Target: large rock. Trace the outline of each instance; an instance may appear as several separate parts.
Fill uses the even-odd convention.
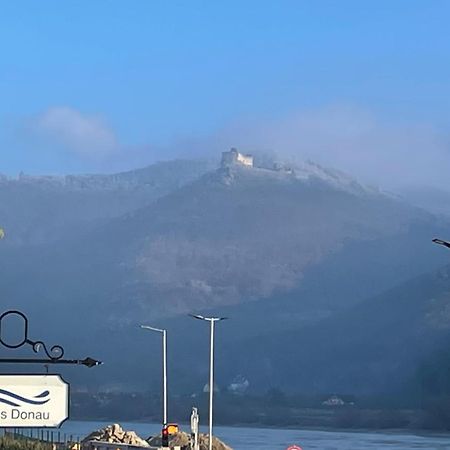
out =
[[[137,435],[134,431],[126,431],[118,424],[113,424],[106,427],[93,432],[83,439],[82,443],[90,441],[100,441],[104,442],[126,444],[145,447],[149,447],[148,443]]]
[[[170,447],[175,446],[188,447],[190,440],[190,434],[183,432],[179,432],[169,437],[169,443]],[[213,435],[213,450],[234,450],[225,444]],[[209,434],[200,434],[199,436],[200,450],[209,450]],[[160,447],[162,443],[162,439],[161,435],[151,437],[148,442],[152,447]]]

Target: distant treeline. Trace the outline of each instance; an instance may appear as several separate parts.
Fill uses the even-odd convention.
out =
[[[427,396],[421,399],[422,406],[417,404],[417,399],[405,394],[367,397],[359,398],[347,395],[337,396],[344,401],[344,405],[328,406],[322,403],[332,395],[288,395],[278,389],[270,389],[265,395],[239,395],[228,393],[217,393],[215,405],[215,417],[218,424],[229,425],[247,425],[332,428],[363,429],[413,429],[450,430],[450,395],[434,396]],[[74,393],[72,404],[72,419],[120,420],[135,421],[146,420],[154,422],[160,421],[161,401],[159,396],[141,393],[104,393],[98,394]],[[208,401],[207,394],[194,395],[178,395],[170,397],[169,412],[170,420],[177,422],[188,422],[192,405],[199,408],[201,418],[206,424],[208,409]]]

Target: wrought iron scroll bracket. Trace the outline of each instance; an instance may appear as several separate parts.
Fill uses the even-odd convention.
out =
[[[28,318],[22,312],[15,310],[9,310],[0,315],[0,344],[9,349],[17,349],[27,345],[31,347],[34,353],[38,354],[42,349],[45,354],[46,358],[33,359],[15,358],[0,358],[0,363],[39,363],[46,364],[50,363],[57,364],[79,364],[91,367],[101,364],[101,362],[88,357],[82,360],[71,360],[63,359],[64,353],[63,347],[59,345],[54,345],[48,349],[47,345],[41,340],[35,341],[29,338]],[[5,340],[4,329],[5,320],[14,317],[23,323],[23,332],[21,336],[21,339],[16,342],[9,342]]]

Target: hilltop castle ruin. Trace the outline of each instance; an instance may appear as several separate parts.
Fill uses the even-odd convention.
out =
[[[223,167],[228,167],[235,164],[242,165],[250,167],[253,167],[254,163],[253,156],[240,153],[236,148],[232,148],[231,150],[226,152],[222,152],[222,156],[221,165]]]

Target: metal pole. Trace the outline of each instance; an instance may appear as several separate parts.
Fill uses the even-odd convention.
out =
[[[215,321],[212,319],[210,322],[211,326],[210,345],[210,371],[209,394],[209,450],[212,450],[213,428],[213,403],[214,381],[214,327]]]
[[[168,406],[167,383],[167,330],[153,327],[146,325],[140,325],[140,328],[157,332],[162,334],[162,380],[162,397],[163,423],[163,427],[167,426],[168,417]]]
[[[209,450],[212,450],[213,428],[213,403],[214,381],[214,336],[215,322],[227,319],[226,317],[207,317],[200,315],[194,314],[190,314],[190,316],[196,319],[210,322],[210,368],[209,391]]]
[[[163,333],[163,425],[166,426],[167,424],[167,368],[167,339],[166,330],[164,329],[162,335]]]

